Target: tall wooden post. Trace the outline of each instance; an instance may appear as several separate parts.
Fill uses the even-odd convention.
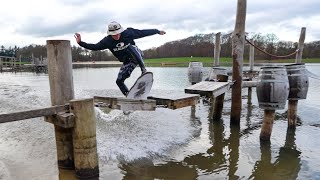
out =
[[[214,64],[215,66],[219,66],[220,51],[221,49],[221,40],[220,35],[221,37],[221,32],[219,32],[215,35],[215,39],[214,54]]]
[[[250,71],[252,72],[253,71],[254,63],[254,46],[250,45],[249,57],[249,61]],[[253,40],[252,43],[254,44]]]
[[[76,175],[81,178],[86,178],[95,177],[99,176],[99,171],[97,150],[96,133],[96,120],[94,106],[93,98],[88,99],[76,100],[70,101],[70,107],[71,111],[75,116],[75,126],[73,129],[73,136],[74,158]]]
[[[0,70],[2,74],[3,62],[1,56],[0,58]]]
[[[306,27],[302,27],[301,30],[299,41],[298,48],[298,53],[296,54],[296,58],[295,63],[301,63],[302,59],[303,50],[304,46],[304,44],[306,33]]]
[[[74,98],[74,92],[72,71],[72,67],[71,58],[72,60],[70,41],[64,40],[47,40],[48,71],[50,87],[51,101],[51,105],[62,105],[67,103]],[[72,138],[72,128],[67,129],[55,125],[55,133],[57,150],[58,166],[62,168],[70,169],[74,169],[73,147]]]
[[[240,120],[242,104],[242,96],[241,92],[242,88],[242,80],[243,72],[242,74],[243,60],[244,47],[245,35],[245,29],[246,11],[246,7],[247,1],[245,0],[238,0],[237,9],[236,22],[234,31],[232,37],[232,47],[233,67],[232,80],[236,82],[234,84],[232,87],[232,93],[231,116],[231,124],[235,124],[240,125]]]
[[[288,100],[288,128],[294,128],[292,129],[296,128],[297,116],[297,112],[298,100]]]
[[[213,120],[216,121],[220,120],[220,119],[222,116],[223,107],[224,101],[225,93],[222,94],[217,97],[216,98],[214,102],[214,107]],[[228,80],[228,75],[217,75],[217,78],[218,82],[227,82]]]
[[[275,110],[264,110],[264,117],[262,126],[260,134],[260,139],[262,140],[269,141],[271,136],[273,125],[275,114]]]
[[[249,58],[249,63],[250,69],[249,67],[250,73],[253,73],[254,63],[254,46],[250,45]],[[252,87],[248,87],[248,99],[247,104],[250,105],[252,104],[251,99],[252,101]],[[249,80],[251,81],[252,80],[251,75]],[[253,40],[252,43],[254,43]]]

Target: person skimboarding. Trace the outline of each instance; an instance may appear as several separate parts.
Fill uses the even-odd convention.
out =
[[[147,71],[144,65],[143,57],[143,53],[135,44],[134,39],[140,38],[157,34],[163,35],[167,33],[163,30],[153,29],[146,29],[142,30],[131,28],[124,29],[118,22],[112,21],[108,26],[107,32],[108,36],[104,37],[102,40],[95,44],[86,43],[81,40],[81,36],[79,33],[75,33],[75,37],[78,44],[82,47],[91,50],[100,50],[109,49],[112,53],[119,61],[123,63],[119,71],[116,83],[121,91],[126,97],[129,91],[127,87],[124,82],[129,77],[138,64],[143,75]]]

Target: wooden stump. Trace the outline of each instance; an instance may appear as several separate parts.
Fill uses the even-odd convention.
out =
[[[264,110],[264,117],[262,126],[260,136],[260,140],[262,140],[269,141],[271,136],[273,125],[275,114],[275,110]]]
[[[99,171],[97,150],[96,133],[96,120],[94,108],[94,104],[93,97],[89,99],[75,100],[70,101],[71,111],[75,117],[75,125],[72,132],[73,138],[74,156],[76,175],[80,178],[86,178],[95,177],[99,176]]]
[[[288,128],[294,128],[296,127],[297,117],[297,112],[298,100],[289,100],[288,103]]]

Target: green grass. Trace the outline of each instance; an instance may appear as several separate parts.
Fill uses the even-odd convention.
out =
[[[155,67],[160,66],[167,66],[182,67],[186,67],[190,64],[188,63],[194,61],[202,62],[204,66],[212,66],[213,62],[214,62],[212,57],[178,57],[176,58],[167,58],[149,59],[145,59],[144,61],[147,66],[151,66]],[[232,62],[232,59],[230,58],[220,58],[220,62],[221,64],[228,63],[228,64]]]
[[[194,58],[188,57],[179,57],[175,58],[167,58],[149,59],[145,59],[145,62],[146,66],[157,67],[163,66],[182,67],[188,67],[189,63],[190,62],[195,61],[202,62],[204,67],[208,67],[212,66],[214,61],[212,57],[192,57]],[[276,60],[256,60],[255,63],[294,63],[296,59],[278,59]],[[225,66],[232,66],[232,58],[220,58],[220,65]],[[303,59],[302,62],[305,63],[320,63],[320,58],[313,58],[309,59]],[[246,60],[245,58],[244,63],[248,63],[248,62],[247,58]]]

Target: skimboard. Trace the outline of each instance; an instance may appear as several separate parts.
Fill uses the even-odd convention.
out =
[[[149,93],[151,90],[153,83],[153,73],[151,72],[146,72],[139,77],[131,88],[128,94],[127,93],[127,98],[132,99],[147,99],[147,97]]]

